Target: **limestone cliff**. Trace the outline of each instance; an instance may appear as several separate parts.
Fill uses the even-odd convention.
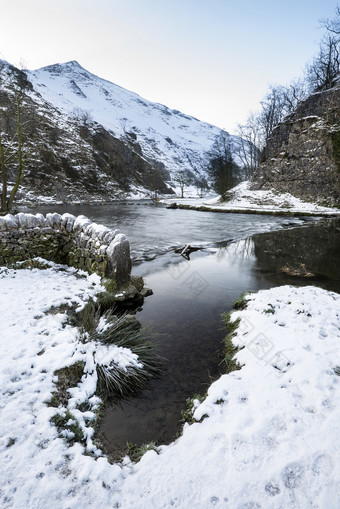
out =
[[[313,201],[329,205],[340,205],[340,86],[329,90],[312,94],[307,100],[300,104],[295,113],[291,115],[275,128],[262,155],[262,162],[253,177],[252,189],[274,189],[280,192],[288,192],[304,200]]]

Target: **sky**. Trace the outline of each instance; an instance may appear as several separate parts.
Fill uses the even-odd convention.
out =
[[[0,0],[1,23],[0,40],[0,57],[15,65],[33,69],[56,63],[76,60],[90,72],[137,93],[146,99],[164,104],[234,133],[238,123],[244,123],[250,113],[257,110],[270,85],[287,84],[302,74],[306,64],[316,53],[322,34],[320,23],[321,18],[333,17],[337,4],[336,0],[208,0],[14,0]]]

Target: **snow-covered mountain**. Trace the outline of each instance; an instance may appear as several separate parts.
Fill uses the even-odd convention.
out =
[[[142,194],[156,188],[165,193],[176,189],[176,173],[185,171],[198,180],[206,173],[208,152],[222,131],[218,128],[160,104],[148,101],[136,94],[90,73],[75,61],[48,66],[34,71],[27,70],[23,73],[6,62],[1,61],[0,78],[6,73],[6,79],[0,79],[0,92],[6,99],[10,112],[11,85],[25,76],[29,84],[25,89],[25,101],[27,108],[35,119],[35,130],[29,140],[35,156],[31,160],[26,181],[30,190],[40,184],[43,193],[63,201],[89,200],[93,197],[98,200],[110,199],[131,193]],[[230,136],[232,146],[237,147],[239,138]],[[0,116],[0,128],[5,129],[5,123]]]
[[[160,104],[147,101],[138,95],[110,82],[91,74],[75,61],[71,61],[64,64],[56,64],[33,71],[28,71],[28,78],[43,98],[68,115],[78,117],[85,114],[119,138],[133,138],[139,143],[144,157],[163,163],[166,169],[171,172],[182,170],[202,171],[206,155],[221,130],[218,128]]]

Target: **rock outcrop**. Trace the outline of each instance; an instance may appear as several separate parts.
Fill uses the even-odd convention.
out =
[[[340,86],[329,90],[313,94],[297,108],[296,112],[275,128],[262,155],[262,162],[253,177],[252,189],[274,189],[280,192],[288,192],[302,199],[309,201],[315,201],[321,204],[332,206],[336,205],[340,206]]]

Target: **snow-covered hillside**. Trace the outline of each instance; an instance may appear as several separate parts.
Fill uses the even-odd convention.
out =
[[[149,160],[161,162],[170,173],[175,173],[180,170],[189,170],[196,174],[204,172],[204,163],[207,153],[221,130],[209,124],[162,105],[148,101],[136,94],[90,73],[75,61],[62,64],[56,64],[33,71],[27,71],[28,78],[45,100],[65,113],[69,116],[73,117],[93,120],[117,137],[136,141],[141,147],[143,156]],[[232,137],[235,143],[237,138]]]
[[[15,105],[15,96],[18,91],[22,94],[22,117],[25,127],[24,151],[27,155],[25,176],[16,199],[16,203],[69,202],[105,202],[120,198],[148,196],[155,191],[164,195],[179,192],[178,172],[184,172],[190,179],[192,184],[190,192],[196,196],[201,182],[206,179],[209,154],[213,145],[221,134],[228,137],[237,163],[239,148],[239,137],[232,136],[218,128],[160,104],[148,101],[136,94],[92,74],[74,61],[62,64],[56,64],[33,71],[22,71],[0,59],[0,130],[3,142],[9,149],[14,148],[17,125]],[[9,172],[9,187],[13,185],[16,170],[15,161]]]

